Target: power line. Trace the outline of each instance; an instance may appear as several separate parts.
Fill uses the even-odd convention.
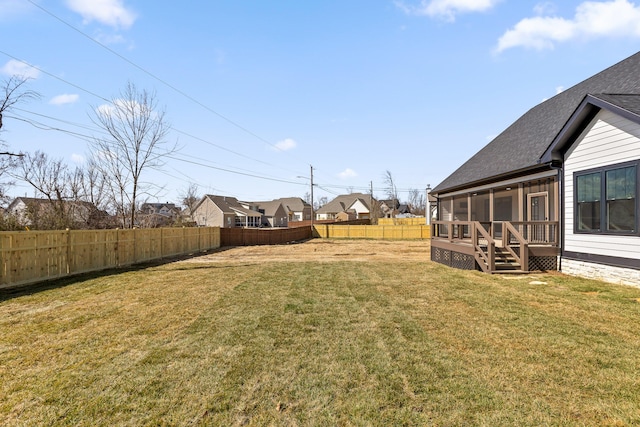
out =
[[[22,116],[7,116],[15,119],[28,123],[39,129],[51,131],[56,131],[64,133],[76,138],[90,142],[96,138],[92,135],[88,135],[52,126]],[[200,162],[191,162],[184,159],[174,158],[175,160],[190,163],[204,167],[221,171],[260,179],[297,185],[307,185],[299,182],[266,176],[262,176],[250,173],[235,171],[226,168],[207,165]],[[1,53],[41,72],[106,102],[111,103],[112,101],[82,87],[59,77],[27,62],[5,52],[0,50]],[[278,166],[251,157],[211,142],[191,134],[172,127],[173,130],[186,136],[249,160],[264,164],[271,167],[279,168]],[[107,134],[101,129],[81,124],[75,123],[35,112],[16,108],[18,110],[30,114],[100,133]],[[358,187],[342,185],[318,184],[317,187],[330,194],[337,195],[339,194],[328,188],[347,190],[352,189],[363,191],[368,191],[369,187]],[[413,189],[398,189],[398,192],[409,192]],[[280,168],[289,172],[298,173],[288,169]],[[192,156],[184,155],[187,158]]]
[[[40,5],[31,0],[26,0],[31,4],[44,12],[81,35],[121,59],[159,82],[203,108],[213,114],[219,117],[237,128],[263,142],[271,146],[277,150],[282,151],[280,148],[245,127],[216,111],[173,85],[130,60],[72,25]]]
[[[252,173],[236,171],[226,168],[218,167],[190,160],[180,158],[173,155],[166,155],[167,158],[200,166],[229,173],[277,182],[299,185],[306,185],[306,184],[298,182],[277,178],[271,177],[264,175],[257,175]],[[49,126],[41,123],[15,116],[6,116],[14,119],[26,122],[42,130],[57,131],[76,137],[83,140],[92,140],[91,136],[82,134],[59,128]],[[182,156],[200,159],[195,157],[187,155],[182,155]]]
[[[298,172],[275,165],[246,155],[214,143],[212,142],[176,128],[172,126],[171,129],[180,134],[204,143],[211,146],[230,153],[243,158],[249,160],[289,172],[298,173]],[[113,102],[112,101],[88,90],[52,74],[40,68],[30,64],[7,53],[0,50],[1,53],[41,72],[57,79],[69,85],[109,103]],[[102,129],[90,127],[86,125],[71,122],[31,111],[15,108],[16,110],[68,124],[86,129],[105,133]],[[89,141],[93,138],[87,137]],[[29,122],[27,119],[22,120]]]
[[[191,160],[184,159],[174,156],[168,155],[167,157],[175,160],[208,168],[222,171],[239,175],[260,179],[290,184],[297,185],[302,185],[306,186],[308,184],[289,180],[273,178],[242,172],[235,171],[223,168],[216,167]]]

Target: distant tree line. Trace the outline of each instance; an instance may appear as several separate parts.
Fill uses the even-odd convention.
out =
[[[19,215],[11,215],[10,211],[0,216],[0,229],[6,230],[30,228],[43,229],[133,227],[137,226],[141,205],[149,198],[157,195],[162,189],[154,184],[149,184],[141,179],[148,170],[160,168],[164,162],[164,158],[176,150],[176,144],[170,144],[167,138],[170,126],[166,119],[164,110],[158,107],[156,95],[129,83],[109,104],[92,107],[90,114],[92,121],[100,130],[100,136],[95,136],[90,142],[88,158],[84,164],[71,169],[61,158],[55,158],[42,151],[28,153],[11,151],[7,142],[0,138],[0,201],[6,206],[9,202],[6,190],[18,180],[28,184],[33,189],[33,198],[24,198],[25,204]],[[3,82],[0,91],[0,137],[13,109],[19,104],[40,98],[39,94],[27,88],[28,78],[14,76]]]

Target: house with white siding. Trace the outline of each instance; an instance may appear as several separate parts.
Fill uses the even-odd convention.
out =
[[[355,219],[369,219],[371,214],[370,201],[377,203],[370,195],[359,193],[350,193],[352,194],[340,195],[338,196],[320,208],[315,213],[315,220],[336,220],[339,213],[351,211],[355,214]]]
[[[432,225],[432,260],[457,268],[478,269],[491,273],[553,270],[620,283],[640,285],[639,181],[640,143],[640,52],[587,79],[532,108],[449,176],[430,193],[436,200],[438,216]]]

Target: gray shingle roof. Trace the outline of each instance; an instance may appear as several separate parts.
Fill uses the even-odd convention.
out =
[[[480,182],[516,171],[535,167],[547,149],[587,94],[619,94],[610,96],[612,101],[627,104],[628,108],[638,109],[640,105],[635,97],[623,97],[623,95],[640,95],[640,52],[583,81],[534,107],[517,120],[493,140],[434,188],[433,192],[438,193],[463,187],[469,184]]]
[[[633,113],[640,116],[640,94],[594,94],[593,96],[611,104]]]
[[[260,202],[256,202],[257,206],[258,204],[259,209],[263,209],[266,216],[274,216],[282,204],[281,202],[277,200],[272,200],[274,201]]]
[[[331,201],[316,211],[316,213],[322,214],[327,213],[337,213],[342,212],[349,208],[352,204],[358,200],[362,202],[367,209],[370,209],[368,200],[370,196],[366,194],[360,193],[354,193],[346,195],[340,195],[335,198]]]
[[[235,197],[224,196],[210,195],[205,195],[201,201],[198,206],[208,197],[222,212],[230,214],[240,214],[251,217],[261,217],[261,213],[247,209],[243,207]]]

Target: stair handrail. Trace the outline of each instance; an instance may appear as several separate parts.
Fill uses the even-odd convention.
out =
[[[516,260],[520,265],[522,271],[528,271],[528,242],[511,222],[507,221],[503,221],[503,246]],[[518,241],[520,248],[520,253],[518,254],[514,251],[510,244],[511,240],[510,234]]]
[[[495,269],[495,241],[482,225],[479,221],[472,221],[471,227],[475,255],[481,268],[484,272],[492,273]],[[485,252],[479,244],[479,238],[482,237],[487,241],[487,251]]]

